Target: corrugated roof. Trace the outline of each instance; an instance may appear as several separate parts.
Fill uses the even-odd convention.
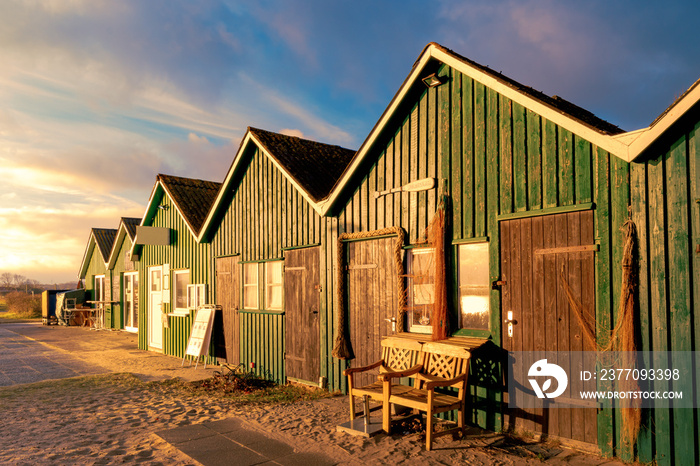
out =
[[[110,229],[92,228],[92,232],[95,238],[96,243],[105,263],[109,260],[109,255],[111,251],[113,243],[117,233],[117,229]]]
[[[131,240],[133,241],[135,237],[136,233],[136,228],[139,224],[140,226],[141,218],[130,218],[122,217],[121,220],[124,225],[127,232]]]
[[[249,132],[263,145],[265,149],[309,195],[316,203],[326,198],[356,152],[336,145],[325,144],[292,136],[284,135],[250,127]]]
[[[178,208],[196,236],[199,232],[216,197],[221,186],[221,183],[195,179],[186,178],[169,175],[159,174],[157,178],[167,191],[169,195]]]

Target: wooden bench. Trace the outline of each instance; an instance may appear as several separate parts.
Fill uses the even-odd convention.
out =
[[[431,451],[433,438],[441,435],[450,434],[456,431],[464,432],[465,424],[465,405],[470,357],[470,352],[463,348],[439,342],[427,342],[422,344],[421,351],[422,363],[409,369],[386,372],[378,376],[382,384],[383,426],[385,432],[390,433],[391,426],[390,411],[391,403],[426,413],[426,450]],[[458,427],[437,433],[433,432],[435,414],[454,410],[458,411]],[[415,387],[407,387],[399,385],[395,382],[401,377],[415,377]],[[447,388],[447,386],[458,390],[456,394],[436,393],[436,388]]]
[[[354,397],[363,397],[366,401],[371,400],[382,404],[371,411],[384,407],[382,420],[384,431],[389,432],[388,428],[390,421],[390,413],[384,403],[384,390],[385,382],[376,378],[374,382],[361,386],[357,386],[355,377],[360,374],[375,370],[380,374],[388,372],[396,373],[414,368],[423,362],[422,343],[414,340],[388,337],[382,341],[382,359],[367,366],[345,369],[343,374],[348,377],[348,390],[350,406],[350,419],[354,420],[356,415]],[[394,394],[399,394],[409,391],[412,387],[400,383],[398,378],[394,378],[389,384]],[[366,415],[369,416],[369,407],[365,405]]]

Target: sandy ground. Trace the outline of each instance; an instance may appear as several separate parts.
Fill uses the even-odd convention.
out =
[[[105,364],[104,351],[108,351],[106,342],[102,351],[82,351],[81,358],[88,364],[102,364],[106,373],[58,380],[52,380],[0,388],[0,410],[3,420],[0,424],[0,464],[26,465],[47,464],[150,464],[176,465],[199,464],[157,436],[156,432],[187,425],[220,420],[235,416],[246,420],[249,427],[293,446],[298,450],[324,453],[340,464],[466,464],[500,465],[523,464],[622,464],[561,448],[556,445],[529,445],[501,435],[473,430],[463,439],[455,440],[448,436],[435,439],[434,451],[425,452],[423,433],[406,431],[367,439],[336,431],[336,426],[348,419],[347,397],[340,396],[286,404],[255,404],[236,402],[208,393],[192,393],[186,380],[166,376],[152,377],[153,365],[162,373],[173,375],[179,373],[179,360],[135,353],[131,359],[119,361],[120,370],[130,373],[118,372],[114,361]]]
[[[106,374],[43,382],[0,389],[0,410],[4,418],[0,430],[0,464],[154,464],[173,465],[196,464],[193,460],[158,437],[155,433],[180,426],[224,419],[233,416],[247,419],[251,428],[265,433],[271,437],[291,444],[298,450],[324,453],[341,464],[479,464],[488,465],[543,464],[605,464],[605,460],[552,446],[548,448],[540,446],[526,448],[500,435],[476,432],[461,441],[442,436],[435,441],[435,451],[425,452],[422,432],[402,433],[365,439],[337,431],[335,426],[347,420],[346,397],[337,397],[289,404],[255,405],[236,403],[213,396],[190,394],[183,389],[184,382],[144,382],[131,374]]]

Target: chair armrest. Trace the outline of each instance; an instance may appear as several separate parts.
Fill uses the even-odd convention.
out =
[[[397,372],[389,371],[379,375],[379,380],[384,382],[391,381],[391,379],[396,378],[406,377],[415,374],[419,372],[423,369],[423,365],[419,364],[409,369],[402,371],[395,371]]]
[[[381,360],[380,360],[367,366],[358,367],[352,368],[348,368],[343,371],[343,375],[348,376],[355,373],[363,372],[371,370],[383,365],[385,361]]]
[[[454,385],[463,381],[466,382],[467,380],[467,372],[452,379],[448,379],[436,378],[439,380],[433,380],[426,383],[424,387],[427,390],[432,390],[438,387],[445,387]]]

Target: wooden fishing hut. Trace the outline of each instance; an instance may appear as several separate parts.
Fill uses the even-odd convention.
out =
[[[179,357],[184,356],[194,316],[194,307],[209,302],[210,284],[210,244],[197,242],[197,237],[209,210],[220,188],[220,183],[160,174],[158,174],[143,219],[137,227],[135,240],[129,252],[131,261],[138,261],[138,322],[139,348],[160,352]]]
[[[105,301],[107,298],[107,289],[109,285],[107,264],[117,232],[117,229],[92,228],[90,234],[79,272],[79,279],[84,280],[85,288],[85,301]]]
[[[622,156],[626,145],[614,138],[623,130],[558,97],[550,97],[436,44],[429,44],[322,207],[322,213],[330,218],[326,233],[326,283],[337,283],[335,289],[327,288],[325,299],[341,314],[334,328],[330,321],[325,333],[346,336],[351,365],[361,365],[377,358],[380,340],[389,334],[426,341],[431,339],[433,291],[440,279],[445,280],[448,292],[448,343],[473,348],[471,420],[485,428],[525,430],[610,454],[613,437],[613,411],[595,406],[534,412],[509,411],[503,399],[503,351],[591,351],[564,290],[567,285],[598,328],[609,329],[619,306],[620,271],[623,242],[619,229],[628,218],[629,190],[629,163]],[[431,271],[435,254],[424,232],[439,209],[445,212],[445,275],[437,280]],[[332,361],[328,352],[329,380],[334,387],[345,388],[341,372],[347,362]]]
[[[210,247],[212,256],[211,271],[215,302],[223,307],[223,336],[216,354],[230,364],[243,364],[257,374],[279,383],[290,380],[324,386],[329,369],[330,321],[331,308],[327,301],[328,292],[333,286],[327,279],[327,253],[329,249],[327,220],[320,215],[320,206],[354,154],[353,150],[253,128],[248,129],[199,236],[200,241]]]
[[[141,222],[140,218],[121,217],[120,222],[106,266],[108,272],[105,286],[108,293],[108,300],[115,302],[108,306],[105,313],[105,328],[122,329],[134,333],[138,333],[138,267],[139,263],[131,260],[130,252],[136,236],[136,228]]]

